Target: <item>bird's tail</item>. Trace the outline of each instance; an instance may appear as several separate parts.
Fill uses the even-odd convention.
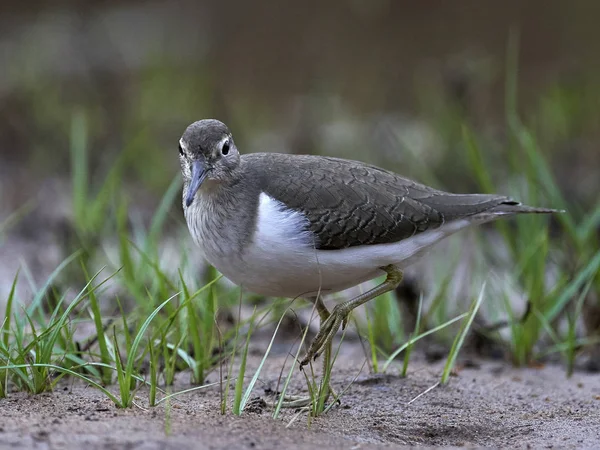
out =
[[[510,200],[500,204],[487,210],[471,216],[471,220],[481,223],[492,221],[504,217],[520,214],[543,214],[564,213],[564,210],[560,210],[547,208],[535,207],[524,205],[515,201]]]
[[[487,211],[489,213],[501,215],[508,214],[520,214],[524,213],[537,214],[543,214],[562,213],[566,212],[564,210],[560,210],[547,208],[527,206],[517,202],[507,202],[494,207]]]

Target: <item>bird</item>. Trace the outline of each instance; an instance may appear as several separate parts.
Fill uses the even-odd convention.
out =
[[[399,286],[404,270],[442,239],[468,227],[497,219],[525,213],[553,213],[557,210],[527,206],[507,196],[490,194],[458,194],[441,191],[364,162],[325,156],[272,153],[253,153],[241,155],[227,126],[217,119],[203,119],[189,125],[179,140],[178,150],[183,182],[183,211],[191,236],[202,251],[206,260],[227,278],[244,289],[265,296],[294,298],[303,297],[312,301],[320,317],[320,328],[300,363],[300,368],[326,351],[325,359],[330,357],[332,340],[339,329],[345,327],[351,310]],[[337,304],[330,312],[321,297],[344,290],[383,275],[387,276],[381,284],[349,300]]]

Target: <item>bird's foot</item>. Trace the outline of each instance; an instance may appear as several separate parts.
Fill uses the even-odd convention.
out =
[[[312,402],[311,398],[307,396],[306,397],[300,396],[285,396],[281,405],[282,408],[291,409],[296,409],[309,408]]]
[[[300,360],[300,370],[311,361],[316,359],[332,342],[341,325],[343,330],[345,329],[351,309],[348,309],[345,305],[341,304],[342,305],[336,305],[329,317],[323,322],[317,335],[312,342],[305,356],[301,362]]]
[[[341,402],[338,395],[331,385],[332,384],[328,384],[327,392],[323,392],[322,388],[319,390],[317,398],[312,398],[309,396],[304,397],[302,396],[285,396],[282,404],[282,408],[293,409],[304,409],[307,411],[314,410],[314,402],[319,402],[321,396],[325,396],[322,402],[322,406],[326,404],[330,397],[333,397],[333,401],[336,403],[341,404]]]

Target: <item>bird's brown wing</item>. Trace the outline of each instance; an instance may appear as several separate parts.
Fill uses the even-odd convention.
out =
[[[383,169],[354,161],[334,158],[263,153],[244,155],[243,162],[246,167],[252,166],[251,173],[259,174],[261,190],[293,210],[302,212],[308,219],[310,229],[317,238],[317,249],[340,249],[348,247],[396,242],[427,230],[436,228],[448,221],[463,218],[486,211],[503,204],[517,204],[512,199],[502,196],[478,194],[465,195],[446,193],[415,182]]]

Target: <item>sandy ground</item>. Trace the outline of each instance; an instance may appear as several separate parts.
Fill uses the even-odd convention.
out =
[[[254,400],[252,410],[238,417],[230,413],[220,415],[218,387],[183,395],[172,402],[170,407],[148,407],[146,391],[139,391],[137,406],[126,410],[118,409],[97,390],[77,384],[60,386],[55,392],[33,396],[16,392],[0,402],[0,448],[128,448],[132,449],[253,448],[360,448],[422,446],[466,447],[481,446],[529,448],[590,448],[600,446],[600,376],[579,372],[567,380],[563,368],[554,365],[541,368],[515,369],[501,362],[478,361],[460,365],[448,385],[436,388],[408,403],[438,381],[442,363],[432,365],[417,361],[411,364],[408,377],[397,376],[399,367],[393,367],[388,374],[369,374],[365,366],[360,373],[364,361],[357,344],[347,343],[335,369],[333,386],[341,390],[356,378],[342,399],[342,404],[309,424],[303,413],[293,421],[296,411],[288,410],[277,420],[272,419],[270,407]],[[257,384],[255,394],[269,403],[272,399],[268,393],[275,391],[285,354],[270,358]],[[297,370],[290,389],[301,394],[304,384],[303,377]],[[255,348],[247,370],[252,374],[260,359],[260,348]],[[183,374],[175,387],[175,391],[188,388]],[[208,381],[217,381],[217,375],[211,374]]]

